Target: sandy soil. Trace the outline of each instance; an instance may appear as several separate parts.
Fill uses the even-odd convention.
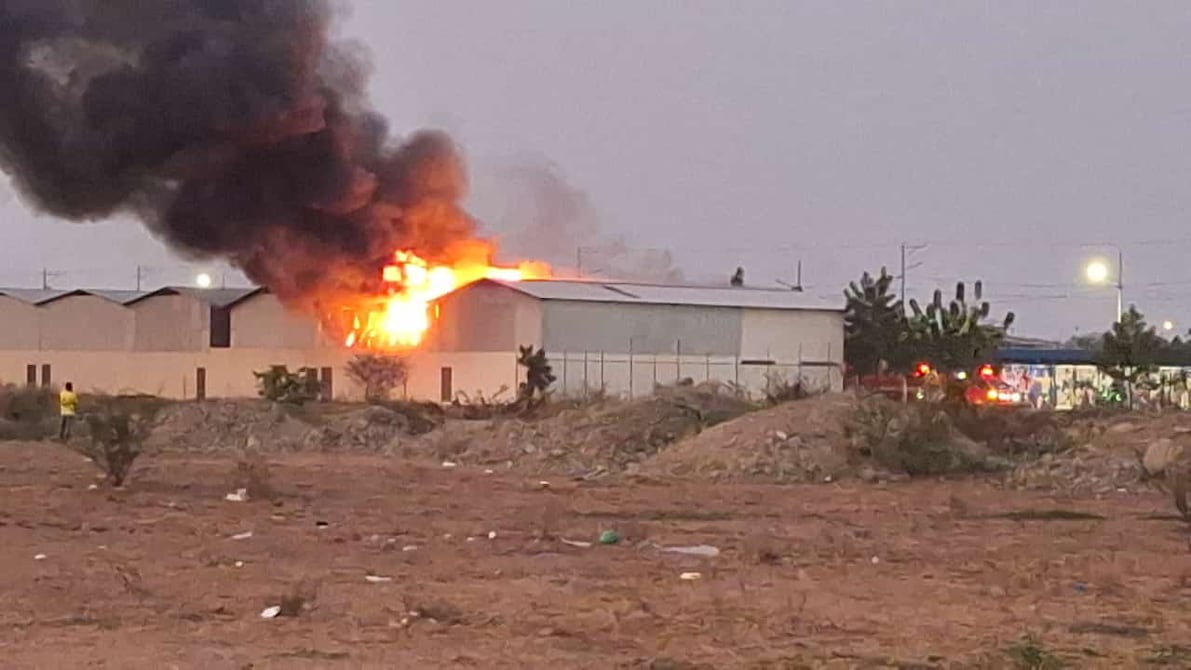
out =
[[[559,668],[1044,667],[1054,657],[1076,667],[1191,667],[1191,532],[1166,514],[1170,503],[1161,493],[1119,494],[1109,499],[1058,499],[973,481],[867,485],[772,486],[620,480],[581,483],[557,480],[546,487],[517,473],[425,467],[376,456],[275,455],[268,466],[280,497],[275,501],[227,502],[235,465],[215,457],[149,456],[126,490],[89,489],[96,471],[79,456],[52,444],[0,444],[0,663],[5,668]],[[657,546],[706,544],[723,550],[713,559],[662,553]],[[625,537],[617,546],[571,547],[559,538],[590,541],[607,528]],[[261,610],[301,602],[297,616],[261,619]],[[699,572],[702,579],[682,581],[683,572]]]

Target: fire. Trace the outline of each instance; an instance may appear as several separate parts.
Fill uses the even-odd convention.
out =
[[[358,346],[375,349],[403,349],[415,347],[422,343],[431,326],[430,303],[462,286],[481,279],[513,281],[549,277],[549,268],[542,263],[526,262],[514,267],[493,267],[488,262],[489,250],[480,247],[456,250],[458,259],[452,265],[432,264],[410,251],[398,251],[394,253],[393,263],[384,267],[381,276],[386,291],[354,316],[351,329],[344,343],[349,348]]]

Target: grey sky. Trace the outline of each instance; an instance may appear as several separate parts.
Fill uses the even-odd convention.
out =
[[[1124,247],[1126,296],[1156,320],[1191,326],[1191,232],[1184,229],[1191,198],[1191,90],[1185,78],[1191,67],[1191,4],[1184,2],[861,2],[605,0],[598,3],[555,0],[356,0],[341,32],[372,50],[374,102],[398,132],[432,124],[455,133],[473,165],[473,212],[506,233],[518,207],[501,176],[512,166],[553,162],[573,188],[584,193],[604,234],[626,236],[632,246],[669,249],[690,279],[726,279],[741,264],[751,284],[791,278],[801,258],[804,282],[817,292],[834,292],[864,269],[897,268],[899,242],[930,244],[912,257],[909,291],[918,296],[958,278],[983,278],[997,308],[1015,308],[1022,334],[1060,336],[1105,326],[1115,312],[1112,292],[1080,286],[1080,262],[1092,255],[1116,256],[1108,242]],[[161,269],[146,282],[183,281],[191,273],[134,223],[74,225],[34,217],[6,190],[0,193],[0,284],[39,283],[42,266],[71,271],[56,280],[62,285],[131,285],[138,262]]]

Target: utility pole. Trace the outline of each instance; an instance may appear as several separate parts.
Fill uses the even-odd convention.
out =
[[[53,271],[47,268],[43,268],[42,273],[42,290],[51,290],[50,280],[59,276],[61,273],[57,271]]]
[[[1117,322],[1120,323],[1123,316],[1123,251],[1118,247],[1118,263],[1116,277],[1117,303],[1116,307],[1117,317]]]
[[[907,266],[907,258],[915,252],[926,248],[927,244],[913,245],[908,245],[903,242],[900,246],[900,271],[899,275],[900,285],[900,299],[904,307],[906,300],[906,279],[908,270],[922,266],[921,262]]]
[[[144,268],[140,265],[136,265],[136,280],[135,284],[137,292],[142,290],[142,280],[144,276]]]

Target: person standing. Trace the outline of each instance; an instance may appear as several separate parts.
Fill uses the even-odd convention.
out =
[[[73,391],[73,383],[67,382],[59,395],[60,418],[61,418],[59,437],[60,440],[65,441],[70,438],[72,426],[77,413],[79,401],[77,394]]]

